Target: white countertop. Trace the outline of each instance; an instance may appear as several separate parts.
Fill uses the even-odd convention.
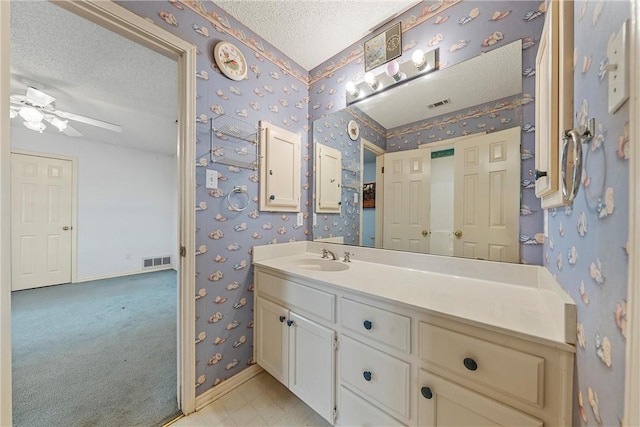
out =
[[[449,274],[413,268],[401,267],[384,263],[385,254],[391,251],[335,245],[340,250],[347,248],[355,253],[347,271],[323,271],[311,270],[300,267],[300,260],[320,258],[320,248],[336,249],[331,245],[314,242],[297,242],[297,243],[258,247],[254,247],[254,264],[289,275],[391,301],[426,310],[430,312],[481,326],[495,328],[564,348],[574,347],[566,344],[575,344],[575,304],[544,267],[522,266],[522,275],[529,275],[530,283],[514,280],[517,284],[510,283],[501,269],[509,270],[510,274],[518,273],[518,265],[503,265],[484,261],[444,259],[457,274]],[[477,279],[466,273],[479,266],[485,269],[490,269],[502,278],[501,282],[493,280]],[[422,265],[434,262],[430,255],[406,254]],[[543,270],[532,276],[530,268]]]

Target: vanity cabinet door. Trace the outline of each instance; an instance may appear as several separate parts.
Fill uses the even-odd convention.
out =
[[[494,426],[517,427],[543,427],[542,421],[528,415],[508,406],[495,401],[427,371],[421,369],[419,382],[418,425],[427,427],[458,426]]]
[[[335,371],[335,352],[334,348],[335,332],[296,314],[291,312],[289,318],[290,322],[289,331],[289,389],[319,414],[331,423],[333,419]]]
[[[255,341],[257,363],[279,381],[285,385],[288,385],[289,346],[289,332],[287,324],[289,313],[287,309],[262,298],[258,297],[256,304]]]

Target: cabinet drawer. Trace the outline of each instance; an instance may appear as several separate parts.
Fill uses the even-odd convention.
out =
[[[338,414],[336,426],[361,426],[374,427],[405,426],[387,414],[355,394],[342,385],[339,390]]]
[[[354,301],[346,298],[342,298],[340,308],[340,321],[343,326],[357,333],[362,336],[407,353],[410,353],[410,318],[372,306]]]
[[[425,323],[420,321],[419,328],[419,356],[424,360],[504,393],[514,396],[532,404],[543,407],[543,399],[544,359],[539,357],[505,347]]]
[[[520,427],[544,427],[542,421],[508,406],[495,401],[421,369],[420,374],[420,392],[418,404],[418,425],[426,427],[445,426],[491,426]]]
[[[405,362],[374,349],[347,336],[341,334],[341,341],[339,347],[340,359],[340,377],[346,383],[362,394],[364,398],[395,416],[409,418],[409,401],[410,365]]]
[[[335,322],[335,295],[293,282],[268,274],[258,271],[256,275],[256,285],[259,295],[265,296],[269,296],[308,313],[329,321]]]

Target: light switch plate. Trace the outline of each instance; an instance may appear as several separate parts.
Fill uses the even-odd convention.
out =
[[[304,214],[302,212],[298,212],[300,213],[297,213],[297,226],[303,226]]]
[[[624,21],[620,30],[610,42],[607,49],[608,63],[609,66],[615,66],[615,69],[608,71],[608,111],[613,114],[620,108],[629,97],[628,46],[628,20]]]
[[[216,170],[206,169],[206,178],[205,187],[208,189],[217,189],[218,187],[218,173]]]

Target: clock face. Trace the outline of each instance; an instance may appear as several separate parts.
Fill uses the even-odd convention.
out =
[[[228,42],[219,42],[214,49],[214,58],[218,67],[224,75],[233,80],[241,80],[245,78],[247,74],[247,63],[245,57],[236,46]]]

